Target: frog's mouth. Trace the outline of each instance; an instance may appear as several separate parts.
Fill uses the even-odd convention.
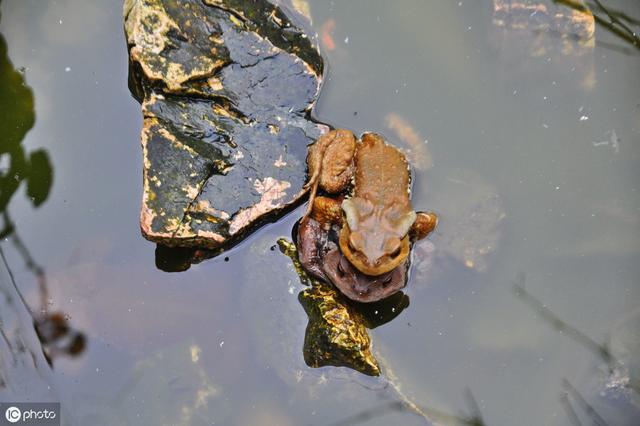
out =
[[[393,270],[406,260],[410,251],[410,243],[408,235],[401,239],[399,249],[394,253],[386,254],[372,261],[363,254],[354,250],[351,246],[350,239],[350,230],[348,224],[345,223],[340,232],[339,239],[339,245],[342,252],[351,264],[364,274],[372,276],[380,276]]]
[[[406,283],[407,262],[403,262],[392,270],[377,276],[366,275],[353,266],[351,262],[341,253],[339,249],[335,248],[327,253],[324,257],[324,271],[329,280],[347,297],[352,300],[359,302],[366,303],[374,302],[388,297],[394,294],[404,287]]]

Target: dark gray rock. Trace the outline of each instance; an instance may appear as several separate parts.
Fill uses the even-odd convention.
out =
[[[282,10],[265,1],[165,0],[126,0],[125,5],[125,29],[130,55],[130,89],[143,106],[144,122],[141,136],[144,162],[144,190],[141,214],[141,230],[146,239],[168,246],[218,248],[234,243],[265,220],[274,219],[282,212],[298,203],[305,192],[303,188],[306,178],[306,149],[327,127],[310,119],[310,111],[317,98],[321,84],[322,60],[317,50],[303,32],[294,26]]]

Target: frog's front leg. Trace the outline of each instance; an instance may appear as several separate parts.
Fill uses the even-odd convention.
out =
[[[416,219],[412,225],[409,231],[410,238],[414,241],[419,240],[424,238],[435,229],[438,221],[437,215],[432,212],[417,212]]]
[[[353,161],[356,149],[356,139],[351,131],[342,129],[333,130],[322,136],[310,147],[307,159],[308,170],[310,177],[304,189],[310,189],[309,203],[304,218],[310,214],[313,208],[318,187],[327,192],[332,194],[341,192],[348,187],[354,172]]]

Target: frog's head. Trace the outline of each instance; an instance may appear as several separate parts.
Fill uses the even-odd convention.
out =
[[[349,299],[364,303],[374,302],[388,297],[396,293],[405,286],[407,277],[407,271],[406,264],[402,264],[390,271],[376,276],[372,276],[366,275],[361,272],[336,248],[328,252],[324,257],[324,261],[323,270],[330,281]]]
[[[340,232],[339,244],[343,254],[358,270],[365,274],[373,276],[381,275],[394,269],[406,259],[410,251],[409,230],[416,219],[416,213],[405,204],[400,201],[383,205],[375,205],[362,197],[354,197],[343,201],[342,206],[347,221]]]

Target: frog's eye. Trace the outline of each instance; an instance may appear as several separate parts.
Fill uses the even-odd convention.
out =
[[[346,219],[351,231],[358,229],[358,225],[361,219],[369,215],[373,212],[373,204],[365,199],[357,197],[353,197],[345,200],[342,203],[342,208],[345,213]]]
[[[348,240],[349,248],[354,252],[356,252],[361,251],[363,244],[362,238],[360,234],[356,232],[352,232],[349,237],[349,242]]]
[[[393,230],[397,235],[401,237],[407,234],[409,230],[415,221],[417,216],[413,210],[393,220],[387,216],[388,221],[389,220]]]
[[[401,240],[398,238],[394,237],[389,239],[388,239],[386,243],[385,244],[385,253],[387,253],[390,257],[394,258],[398,256],[400,254],[401,250]]]

